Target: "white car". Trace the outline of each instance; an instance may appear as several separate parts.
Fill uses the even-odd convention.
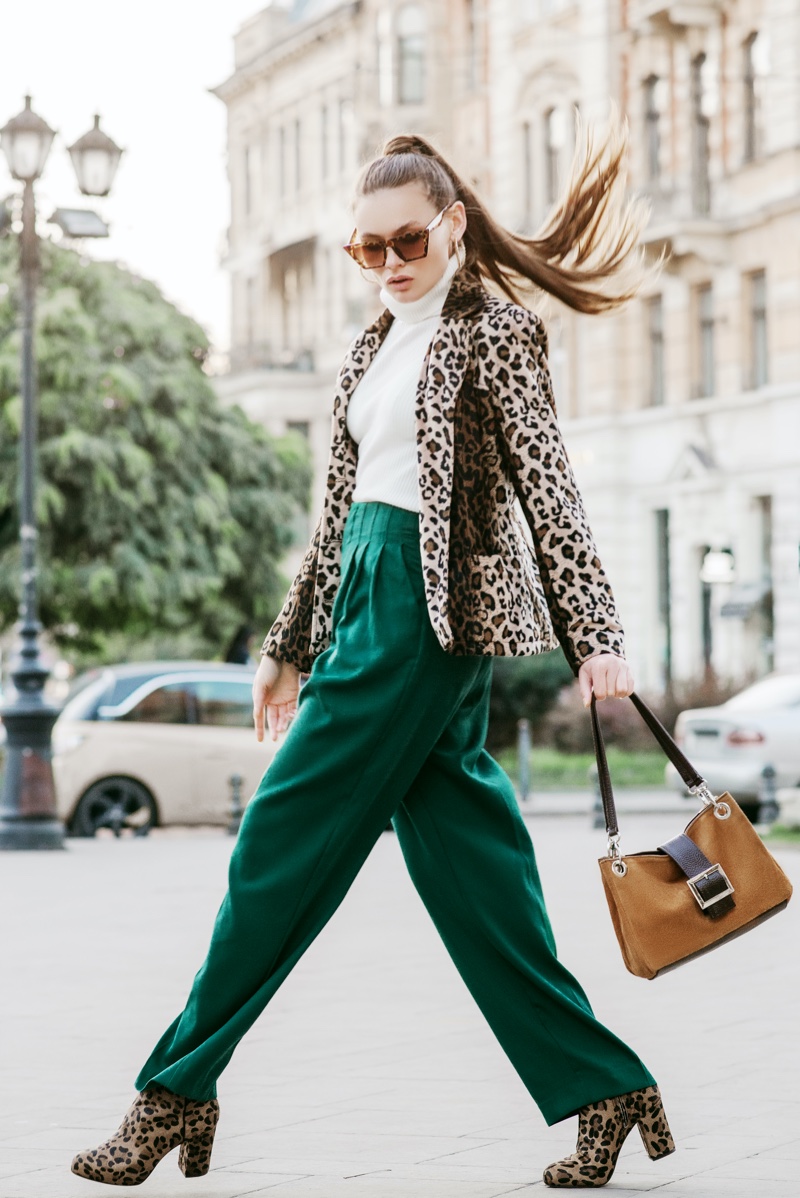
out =
[[[714,793],[729,791],[751,818],[757,813],[764,766],[771,766],[775,771],[774,785],[781,788],[800,786],[800,674],[773,674],[746,688],[720,706],[686,710],[679,714],[675,727],[675,738],[691,763],[706,780]],[[667,784],[684,793],[686,788],[677,771],[668,763],[665,776]]]
[[[58,813],[72,835],[92,836],[101,828],[144,830],[149,826],[172,824],[227,824],[232,817],[232,776],[240,775],[239,795],[242,808],[252,796],[282,739],[273,742],[267,731],[261,744],[256,739],[252,715],[252,682],[256,666],[193,661],[183,662],[131,663],[98,668],[78,678],[53,728],[53,765]]]

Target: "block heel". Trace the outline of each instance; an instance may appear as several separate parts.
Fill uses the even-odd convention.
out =
[[[621,1148],[634,1126],[638,1127],[646,1151],[651,1160],[659,1160],[675,1151],[675,1146],[664,1111],[658,1087],[654,1085],[584,1106],[578,1111],[579,1123],[578,1139],[575,1153],[551,1165],[544,1171],[543,1178],[547,1187],[596,1188],[607,1184],[613,1174]]]
[[[632,1096],[636,1101],[631,1103],[644,1147],[650,1159],[655,1161],[672,1154],[676,1147],[669,1127],[657,1087],[649,1087],[645,1090],[634,1092]]]
[[[220,1110],[212,1104],[187,1100],[184,1123],[184,1138],[180,1148],[178,1164],[181,1171],[186,1177],[198,1177],[207,1174],[209,1170],[215,1132]]]

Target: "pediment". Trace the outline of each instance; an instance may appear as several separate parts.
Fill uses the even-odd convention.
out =
[[[680,451],[667,475],[667,481],[671,482],[693,480],[700,480],[718,474],[720,468],[709,450],[696,444],[687,443]]]

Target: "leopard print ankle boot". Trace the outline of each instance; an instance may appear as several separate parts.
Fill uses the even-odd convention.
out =
[[[611,1179],[623,1143],[634,1126],[638,1126],[645,1149],[653,1161],[674,1153],[675,1145],[665,1116],[658,1086],[649,1087],[587,1105],[579,1110],[579,1128],[577,1146],[574,1154],[549,1166],[543,1173],[544,1182],[551,1187],[601,1187]]]
[[[186,1177],[196,1177],[208,1173],[215,1130],[219,1115],[219,1105],[216,1099],[199,1101],[175,1094],[157,1083],[141,1091],[126,1113],[118,1130],[110,1139],[95,1148],[78,1153],[73,1159],[71,1168],[74,1173],[87,1179],[114,1185],[138,1185],[144,1181],[163,1157],[180,1144],[179,1167]]]

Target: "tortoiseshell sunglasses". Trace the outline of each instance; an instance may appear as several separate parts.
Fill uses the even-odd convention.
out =
[[[447,204],[424,229],[405,233],[383,240],[364,242],[356,242],[352,240],[356,233],[354,228],[350,243],[343,246],[344,250],[361,266],[371,270],[385,265],[387,248],[391,247],[402,261],[407,262],[424,258],[428,254],[429,232],[436,227],[444,214],[453,204]]]

